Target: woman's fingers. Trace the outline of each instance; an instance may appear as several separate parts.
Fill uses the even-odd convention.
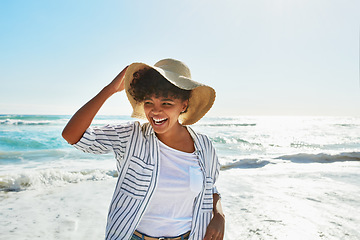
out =
[[[109,85],[109,86],[113,88],[114,92],[118,92],[124,90],[125,86],[124,79],[125,73],[128,67],[127,65],[114,79]]]

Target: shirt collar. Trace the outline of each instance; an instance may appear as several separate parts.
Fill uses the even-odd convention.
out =
[[[186,125],[185,126],[190,134],[194,142],[195,152],[197,153],[202,151],[203,150],[199,142],[199,138],[197,134],[190,126]],[[147,138],[148,137],[151,135],[156,136],[154,131],[150,123],[149,124],[148,122],[144,124],[144,134]]]
[[[199,138],[197,134],[191,127],[186,125],[185,127],[186,127],[192,138],[194,142],[195,151],[198,152],[200,152],[204,149],[202,149],[200,144],[199,142]]]
[[[155,135],[155,133],[150,123],[148,122],[144,124],[143,127],[145,128],[144,131],[144,135],[146,136]]]

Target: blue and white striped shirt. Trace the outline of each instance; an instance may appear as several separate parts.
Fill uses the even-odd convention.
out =
[[[159,171],[159,151],[158,140],[150,124],[146,123],[142,125],[138,122],[128,123],[130,124],[118,125],[109,125],[102,127],[92,127],[88,128],[78,143],[74,144],[75,147],[85,152],[97,154],[107,153],[113,150],[117,163],[117,168],[119,175],[114,193],[109,210],[106,231],[106,239],[130,239],[146,209],[156,188]],[[215,150],[211,142],[207,136],[195,133],[189,126],[187,128],[193,139],[196,152],[198,156],[200,166],[204,175],[203,188],[195,200],[194,204],[190,240],[199,240],[204,238],[207,226],[212,218],[213,200],[213,193],[218,193],[214,184],[218,176],[220,167]]]

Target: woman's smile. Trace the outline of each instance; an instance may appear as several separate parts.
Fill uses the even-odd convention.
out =
[[[167,121],[167,118],[155,119],[157,118],[152,118],[153,121],[155,125],[161,125]]]

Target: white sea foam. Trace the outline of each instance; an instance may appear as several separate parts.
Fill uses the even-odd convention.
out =
[[[316,163],[300,164],[289,162],[285,164],[275,165],[269,164],[262,168],[250,169],[234,168],[221,172],[218,187],[222,192],[222,198],[227,220],[227,231],[225,239],[304,239],[360,239],[357,227],[360,222],[360,217],[356,214],[360,207],[357,200],[360,196],[360,187],[358,183],[360,176],[360,162],[337,162],[329,164]]]
[[[41,189],[47,187],[52,187],[61,186],[70,183],[77,183],[87,181],[98,181],[105,180],[110,178],[117,177],[117,172],[114,170],[108,170],[96,169],[77,171],[67,171],[59,169],[47,169],[43,170],[34,170],[22,171],[18,173],[12,173],[4,175],[0,175],[0,191],[18,191],[36,189]]]
[[[18,120],[11,119],[8,119],[4,120],[0,120],[0,124],[5,125],[48,125],[52,123],[53,122],[45,120],[43,121],[34,121]]]

